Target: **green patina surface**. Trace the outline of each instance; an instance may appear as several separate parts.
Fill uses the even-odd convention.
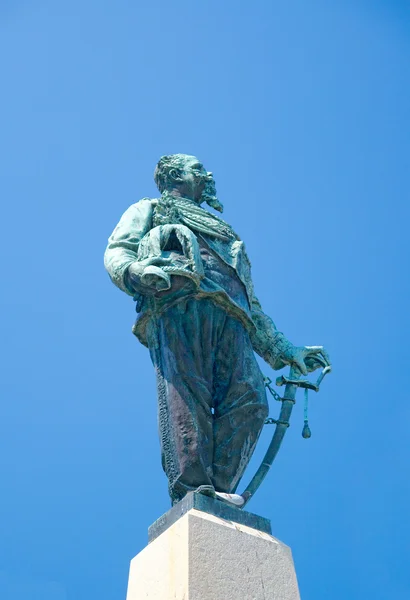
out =
[[[168,478],[170,496],[174,504],[200,485],[212,486],[218,492],[231,493],[235,491],[253,452],[268,412],[264,380],[254,356],[255,351],[275,370],[290,366],[294,384],[287,383],[280,417],[276,422],[275,456],[287,426],[297,387],[295,380],[316,369],[329,366],[329,358],[323,347],[295,347],[264,312],[254,290],[250,262],[243,241],[228,223],[201,205],[206,204],[220,213],[224,209],[217,196],[214,178],[196,157],[179,154],[161,157],[154,174],[161,196],[153,199],[144,198],[127,209],[111,236],[105,254],[105,266],[114,284],[134,298],[138,315],[133,331],[142,344],[148,347],[157,376],[159,427],[163,468]],[[305,438],[309,434],[306,417]]]

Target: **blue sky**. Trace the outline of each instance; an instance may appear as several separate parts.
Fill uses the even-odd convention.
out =
[[[4,600],[125,600],[129,560],[145,546],[147,527],[169,507],[165,478],[161,471],[157,438],[155,380],[148,353],[131,334],[134,303],[111,284],[101,262],[106,240],[125,208],[140,198],[157,194],[151,174],[161,154],[181,152],[196,154],[214,174],[225,217],[245,239],[252,262],[255,287],[266,311],[295,344],[326,344],[335,368],[310,406],[311,440],[302,440],[303,409],[300,397],[282,448],[268,478],[248,509],[271,518],[274,535],[292,547],[303,600],[407,600],[410,596],[409,557],[409,447],[408,336],[409,102],[410,16],[407,2],[352,0],[216,2],[106,0],[3,1],[0,6],[1,96],[0,195],[2,202],[0,473],[0,597]],[[270,439],[266,430],[247,478],[252,474]]]

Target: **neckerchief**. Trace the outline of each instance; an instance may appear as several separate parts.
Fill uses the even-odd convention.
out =
[[[202,233],[221,240],[226,241],[238,240],[239,236],[234,231],[231,226],[220,218],[206,210],[192,200],[171,195],[165,191],[156,202],[153,218],[153,223],[154,227],[159,225],[180,223],[186,226],[195,232]]]

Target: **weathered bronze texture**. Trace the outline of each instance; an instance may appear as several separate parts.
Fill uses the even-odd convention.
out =
[[[297,386],[316,387],[299,377],[329,364],[328,355],[322,346],[295,347],[276,327],[272,320],[263,311],[253,289],[250,264],[243,242],[230,225],[201,206],[204,202],[220,213],[224,209],[217,197],[214,178],[194,156],[178,154],[161,157],[153,175],[162,196],[155,199],[144,198],[126,210],[110,238],[105,255],[105,266],[113,282],[136,301],[138,317],[132,330],[143,345],[148,346],[157,377],[159,424],[162,464],[168,478],[170,498],[174,504],[199,487],[211,496],[217,493],[229,503],[228,494],[234,494],[252,455],[268,412],[265,382],[255,358],[255,351],[275,370],[290,364],[291,376],[280,381],[287,386],[280,416],[276,423],[274,442],[267,460],[273,461],[289,422]],[[253,481],[243,496],[243,506],[257,488],[267,471],[265,465]]]

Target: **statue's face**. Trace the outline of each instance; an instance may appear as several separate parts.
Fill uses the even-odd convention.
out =
[[[215,187],[213,177],[211,172],[207,172],[201,162],[195,157],[191,156],[187,156],[180,176],[180,181],[178,186],[182,194],[183,195],[199,202],[203,201],[201,198],[206,189],[212,186]]]

